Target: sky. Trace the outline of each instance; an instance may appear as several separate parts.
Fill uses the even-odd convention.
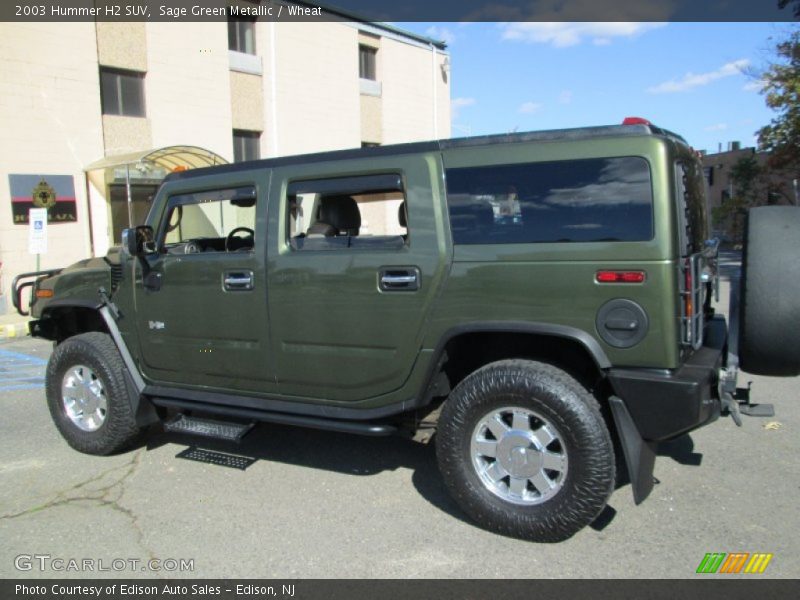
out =
[[[756,131],[776,115],[765,104],[757,74],[771,58],[775,40],[781,38],[792,25],[780,23],[396,23],[402,28],[447,42],[450,54],[452,137],[621,123],[626,116],[639,116],[683,136],[695,149],[715,152],[732,140],[741,142],[743,147],[756,145]]]

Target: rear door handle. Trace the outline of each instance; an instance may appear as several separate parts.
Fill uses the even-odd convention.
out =
[[[223,286],[226,291],[248,291],[253,290],[254,286],[253,271],[237,271],[235,272],[226,272],[223,277]]]
[[[385,267],[380,269],[379,274],[379,286],[380,290],[385,292],[394,291],[416,291],[420,289],[420,273],[417,267]]]

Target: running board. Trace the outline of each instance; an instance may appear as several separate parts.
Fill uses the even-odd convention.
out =
[[[164,429],[170,432],[183,433],[224,440],[239,443],[244,436],[253,428],[254,423],[244,424],[206,419],[189,416],[184,414],[180,414],[170,421],[164,423]]]
[[[747,416],[760,417],[775,417],[775,412],[773,404],[762,403],[760,404],[745,404],[740,406],[739,409],[740,413]]]
[[[154,405],[162,407],[194,411],[210,414],[268,422],[370,436],[385,436],[394,434],[398,431],[394,425],[382,423],[374,423],[321,418],[259,410],[241,407],[228,406],[170,398],[154,397],[150,399]]]

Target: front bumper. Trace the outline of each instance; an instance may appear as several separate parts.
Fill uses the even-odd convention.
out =
[[[51,269],[40,271],[23,273],[15,277],[12,282],[12,304],[19,314],[23,316],[30,316],[30,308],[34,304],[35,300],[34,292],[36,283],[42,278],[50,277],[59,273],[63,269]],[[30,288],[30,296],[26,303],[23,299],[23,292],[26,288]],[[24,310],[27,306],[28,310]]]
[[[616,395],[623,400],[642,438],[648,441],[661,441],[670,439],[714,421],[720,416],[721,408],[718,386],[720,370],[724,365],[727,342],[727,325],[723,316],[716,316],[708,323],[705,333],[704,345],[695,351],[680,368],[670,371],[661,371],[645,369],[611,369],[608,375]]]

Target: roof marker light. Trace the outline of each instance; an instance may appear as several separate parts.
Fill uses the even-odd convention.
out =
[[[630,117],[625,117],[622,123],[624,125],[653,125],[650,121],[641,117],[629,116]]]

